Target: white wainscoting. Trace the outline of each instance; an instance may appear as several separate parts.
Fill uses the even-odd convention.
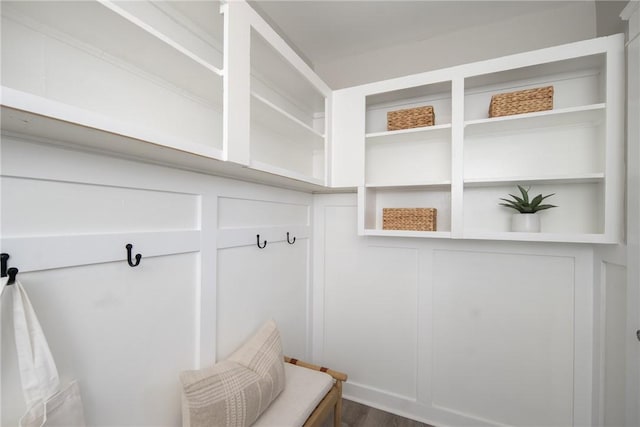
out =
[[[217,281],[218,293],[217,320],[218,358],[225,358],[232,352],[267,319],[272,318],[278,324],[285,354],[300,359],[307,359],[310,351],[309,331],[310,279],[309,269],[311,260],[310,243],[312,198],[310,194],[291,192],[286,197],[276,201],[265,199],[265,194],[255,194],[250,197],[239,198],[221,195],[218,200],[218,272]]]
[[[533,255],[479,250],[448,250],[434,249],[433,254],[433,268],[431,294],[432,363],[431,388],[431,404],[443,410],[507,425],[572,425],[573,410],[574,340],[574,258],[554,255]]]
[[[604,337],[604,373],[602,426],[618,426],[625,425],[625,407],[626,375],[625,350],[627,309],[626,311],[627,292],[626,267],[611,263],[603,263],[605,283],[605,292],[603,301],[605,326]]]
[[[79,379],[89,426],[181,426],[179,371],[212,364],[220,353],[239,342],[268,317],[277,317],[287,349],[302,356],[309,349],[308,300],[311,195],[308,194],[183,171],[2,135],[2,251],[10,254],[9,266],[20,268],[19,278],[28,291],[49,342],[63,381]],[[11,287],[2,297],[0,425],[14,425],[25,410],[18,374],[11,316]],[[128,267],[125,244],[133,243],[133,254],[143,254],[139,267]],[[255,233],[261,233],[271,240],[265,250],[255,247]],[[229,289],[242,292],[248,305],[235,300]],[[286,232],[297,238],[294,245],[286,243]],[[227,237],[221,243],[218,233]]]
[[[317,361],[349,374],[345,397],[436,425],[539,426],[592,425],[593,383],[600,381],[594,374],[594,308],[593,249],[585,245],[463,241],[357,236],[356,194],[314,195],[314,248],[316,252],[314,268],[313,355]]]

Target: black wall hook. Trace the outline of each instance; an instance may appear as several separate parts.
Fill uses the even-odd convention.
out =
[[[10,257],[8,253],[2,253],[0,256],[1,263],[0,266],[0,276],[3,277],[9,276],[7,283],[7,285],[11,285],[15,283],[15,279],[19,271],[17,268],[13,267],[7,269],[7,262]]]
[[[257,238],[257,244],[258,248],[262,249],[266,247],[267,243],[266,239],[261,247],[260,240],[260,236],[258,233]]]
[[[7,275],[7,262],[10,257],[8,253],[4,253],[0,254],[0,262],[1,260],[0,267],[0,276],[2,277],[6,277]]]
[[[126,245],[127,253],[127,260],[130,267],[134,267],[138,266],[142,257],[142,255],[140,254],[136,254],[135,257],[136,261],[134,264],[132,261],[132,244],[128,244]]]
[[[15,283],[15,280],[17,275],[19,271],[17,268],[13,267],[8,269],[8,273],[9,279],[7,283],[7,285],[11,285]]]
[[[294,244],[296,240],[296,239],[294,236],[292,242],[290,239],[290,234],[291,233],[287,232],[287,242],[290,244]]]

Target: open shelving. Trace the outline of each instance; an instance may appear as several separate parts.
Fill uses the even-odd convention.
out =
[[[327,185],[330,90],[284,41],[246,2],[145,0],[136,1],[92,0],[74,2],[2,1],[2,132],[53,142],[68,143],[119,155],[212,173],[224,173],[244,179],[264,178],[268,182],[285,180],[295,187],[314,188]]]
[[[451,112],[451,81],[430,83],[392,91],[373,94],[366,97],[365,130],[365,172],[364,187],[359,190],[362,195],[364,210],[362,233],[366,235],[388,236],[396,234],[404,236],[426,236],[444,238],[451,236],[451,185],[452,135]],[[394,207],[437,207],[437,226],[435,231],[382,230],[382,209]],[[418,107],[431,104],[434,108],[435,122],[433,126],[387,131],[387,113],[395,110]]]
[[[504,70],[465,78],[463,181],[463,236],[470,238],[484,238],[493,234],[496,239],[512,238],[516,240],[554,240],[554,236],[560,236],[567,241],[587,242],[607,240],[605,231],[605,194],[613,189],[607,188],[606,181],[614,172],[607,170],[608,147],[607,122],[607,58],[605,52]],[[555,194],[548,201],[559,208],[540,212],[542,227],[541,235],[511,234],[509,228],[512,211],[498,205],[499,199],[517,191],[516,184],[532,187],[533,194]],[[486,108],[493,94],[548,85],[554,88],[554,108],[550,110],[486,119]]]
[[[428,237],[590,243],[615,243],[620,239],[624,165],[622,153],[623,135],[623,36],[617,35],[399,78],[348,89],[340,97],[357,106],[356,97],[364,98],[363,122],[341,134],[354,135],[356,126],[363,127],[364,173],[359,192],[359,230],[362,235]],[[534,194],[555,194],[548,202],[560,207],[541,212],[542,233],[515,233],[510,231],[510,219],[513,211],[500,206],[500,198],[518,191],[516,185],[530,186]],[[551,110],[491,118],[487,116],[492,95],[544,86],[554,86],[554,104]],[[383,207],[429,207],[438,209],[438,229],[436,233],[381,230]],[[436,121],[434,126],[396,131],[385,131],[387,111],[434,104]]]
[[[174,2],[128,2],[94,1],[72,2],[2,1],[2,29],[3,49],[2,74],[3,110],[14,114],[34,114],[103,131],[105,138],[110,133],[145,142],[218,159],[223,159],[223,77],[221,45],[222,21],[217,3],[197,4],[190,2],[178,5]],[[127,144],[114,144],[105,148],[127,153]],[[203,13],[210,22],[203,28]],[[61,133],[51,138],[64,138]]]
[[[250,167],[266,171],[271,171],[300,180],[318,184],[325,184],[327,163],[327,108],[330,91],[326,86],[311,78],[310,69],[297,66],[286,58],[287,52],[279,51],[257,28],[251,28],[250,59],[251,68],[250,113]]]
[[[361,235],[384,236],[399,235],[403,236],[445,238],[451,237],[451,188],[450,184],[439,183],[437,184],[419,184],[400,187],[394,186],[369,186],[359,189],[359,194],[361,201],[360,206],[363,210],[364,220]],[[429,207],[437,209],[437,227],[435,231],[382,230],[382,208],[395,208],[397,207]]]

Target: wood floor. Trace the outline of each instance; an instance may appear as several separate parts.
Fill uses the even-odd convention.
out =
[[[343,399],[342,427],[433,427],[429,425],[405,418],[348,400]],[[332,427],[332,415],[322,427]]]

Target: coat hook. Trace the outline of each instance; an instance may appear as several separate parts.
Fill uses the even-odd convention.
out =
[[[289,235],[290,237],[290,233],[288,231],[287,233],[287,242],[290,244],[294,244],[296,240],[296,239],[294,236],[293,239],[291,242]]]
[[[8,253],[2,253],[0,256],[1,263],[0,266],[0,276],[3,277],[10,276],[7,282],[7,286],[15,283],[15,279],[19,271],[17,268],[11,268],[7,269],[7,262],[10,257]]]
[[[265,248],[267,244],[267,243],[266,239],[261,247],[260,240],[260,236],[258,233],[257,238],[257,246],[261,249]]]
[[[7,281],[7,285],[11,285],[15,283],[15,280],[17,275],[19,271],[17,268],[13,267],[11,268],[9,268],[8,271],[9,280]]]
[[[6,277],[7,275],[7,262],[10,257],[8,253],[2,253],[0,256],[1,263],[0,266],[0,277]]]
[[[142,257],[142,255],[140,254],[136,254],[135,257],[136,260],[135,265],[132,261],[132,244],[128,244],[126,245],[127,253],[127,260],[130,267],[134,267],[138,266]]]

